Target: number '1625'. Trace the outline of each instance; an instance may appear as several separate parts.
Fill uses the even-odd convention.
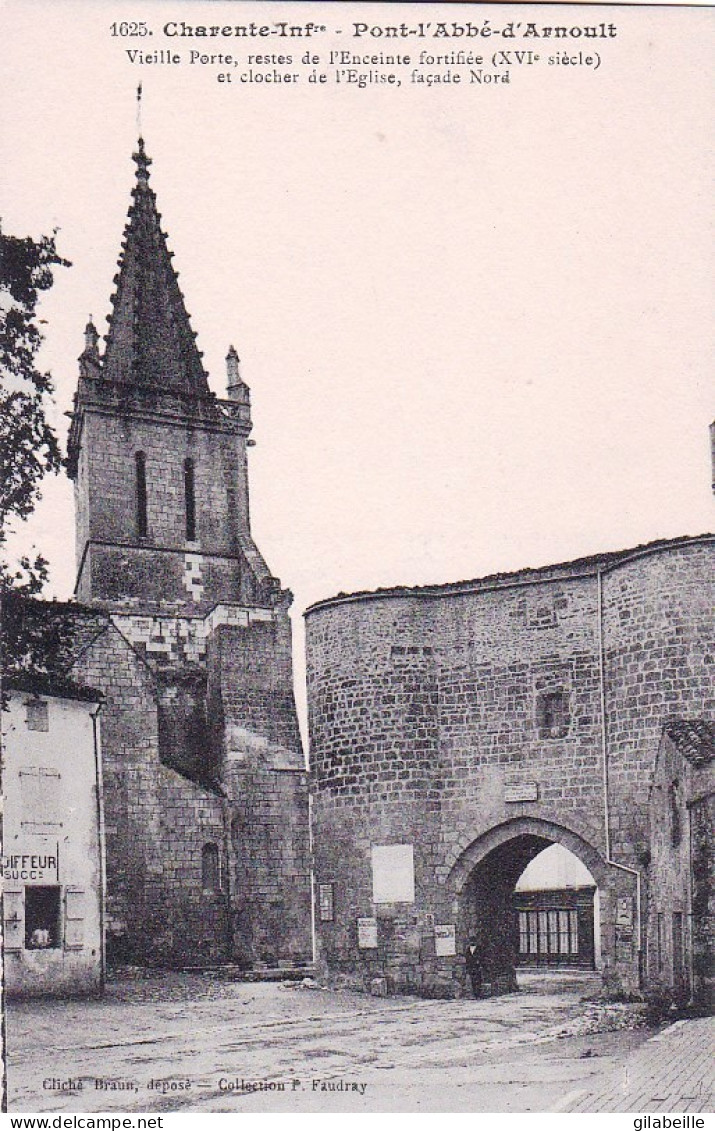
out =
[[[110,31],[112,36],[131,37],[142,37],[151,34],[145,21],[139,21],[137,22],[116,22],[110,25]]]

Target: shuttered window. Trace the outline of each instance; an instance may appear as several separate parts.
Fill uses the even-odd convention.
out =
[[[24,913],[23,890],[12,890],[4,889],[3,894],[4,924],[4,947],[6,951],[15,951],[22,950],[24,945]]]
[[[67,889],[65,893],[65,933],[64,940],[65,950],[78,950],[83,948],[85,927],[85,891],[80,889]]]
[[[37,827],[61,826],[61,774],[56,769],[40,767],[26,767],[19,770],[21,801],[21,825]]]
[[[574,910],[553,910],[520,911],[518,920],[519,928],[519,952],[524,955],[545,955],[554,957],[578,954],[578,912]]]

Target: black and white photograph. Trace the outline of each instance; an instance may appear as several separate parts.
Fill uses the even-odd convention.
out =
[[[173,1114],[448,1113],[493,1115],[622,1113],[629,1128],[701,1128],[713,1102],[715,611],[715,333],[713,8],[675,5],[274,2],[270,0],[4,0],[0,129],[0,551],[3,1107],[12,1115],[126,1114],[132,1127],[170,1127]]]

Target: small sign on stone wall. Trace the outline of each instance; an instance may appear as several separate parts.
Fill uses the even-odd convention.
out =
[[[633,926],[633,911],[632,900],[628,897],[622,897],[617,899],[617,907],[616,924],[620,927],[624,927],[628,928]]]
[[[434,929],[435,935],[435,953],[437,957],[452,956],[456,954],[456,933],[454,924],[447,925],[435,925]]]
[[[334,885],[331,883],[323,883],[319,885],[319,917],[321,922],[330,922],[334,921]]]
[[[373,917],[365,917],[357,919],[358,941],[358,947],[361,949],[373,949],[377,948],[377,920]]]
[[[538,783],[534,781],[527,781],[518,783],[506,783],[504,793],[504,800],[508,803],[538,801]]]

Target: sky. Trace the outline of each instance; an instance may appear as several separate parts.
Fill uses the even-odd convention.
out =
[[[392,24],[438,13],[431,6],[156,2],[117,4],[6,0],[0,8],[5,96],[0,112],[4,231],[37,236],[58,227],[58,250],[72,262],[42,302],[45,338],[40,361],[53,372],[57,393],[53,416],[64,439],[88,314],[103,334],[134,169],[137,82],[143,81],[142,133],[153,161],[151,181],[213,390],[224,394],[226,347],[235,343],[252,396],[255,446],[250,453],[252,528],[271,569],[293,593],[298,697],[302,704],[302,612],[311,603],[341,591],[455,581],[713,529],[708,428],[713,416],[712,81],[713,9],[584,9],[533,7],[532,19],[617,24],[618,38],[598,43],[602,67],[538,66],[518,70],[510,84],[419,87],[218,83],[216,67],[130,64],[128,49],[178,49],[185,55],[195,43],[167,39],[160,30],[168,19],[213,23],[280,19],[324,22],[329,31],[312,43],[221,41],[218,50],[248,51],[406,50],[380,39],[350,38],[351,21]],[[34,542],[52,562],[49,595],[71,595],[75,566],[71,484],[63,477],[47,482],[35,516],[10,542],[18,550]],[[526,10],[446,5],[438,18],[523,18]],[[111,23],[143,17],[155,32],[151,41],[112,36]],[[465,48],[453,40],[408,45],[410,51]]]

